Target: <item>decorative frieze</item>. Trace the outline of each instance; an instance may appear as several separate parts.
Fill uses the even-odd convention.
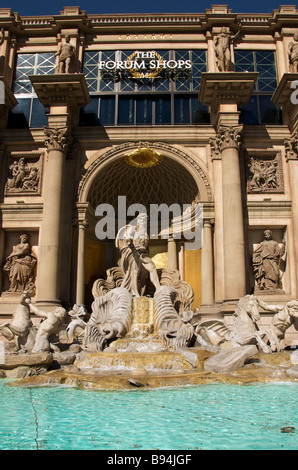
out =
[[[247,193],[280,193],[284,192],[283,176],[281,158],[281,151],[262,150],[247,150],[246,159],[247,187]]]
[[[43,153],[33,153],[29,152],[27,153],[11,153],[9,157],[8,172],[5,188],[5,196],[13,196],[17,194],[32,195],[41,195],[41,184],[43,161]]]

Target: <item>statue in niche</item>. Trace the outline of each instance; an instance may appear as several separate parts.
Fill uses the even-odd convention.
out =
[[[19,158],[21,159],[15,161],[9,166],[9,170],[10,174],[7,183],[7,192],[32,191],[37,191],[39,182],[39,169],[34,166],[30,166],[26,163],[24,158]]]
[[[294,40],[290,42],[288,48],[288,52],[290,67],[291,67],[293,72],[296,73],[298,73],[298,31],[294,34],[293,39]]]
[[[137,224],[133,225],[129,224],[119,230],[116,239],[116,246],[120,251],[120,256],[119,265],[125,274],[121,287],[127,288],[132,295],[138,297],[143,294],[142,289],[144,287],[147,274],[149,273],[150,279],[156,290],[160,289],[160,284],[157,270],[154,263],[149,256],[148,250],[149,238],[146,231],[148,215],[140,213],[137,218]]]
[[[214,44],[216,59],[218,70],[221,72],[233,71],[233,65],[231,61],[231,44],[240,33],[240,29],[233,37],[228,27],[222,27],[219,34],[215,37]]]
[[[73,45],[71,44],[70,43],[70,36],[66,36],[65,38],[65,42],[60,43],[58,50],[55,56],[58,57],[58,64],[56,69],[56,73],[69,73],[70,64],[73,57],[75,53],[75,49]]]
[[[35,269],[37,261],[36,256],[32,252],[32,248],[29,241],[29,236],[23,233],[20,237],[20,243],[13,247],[13,250],[7,258],[3,269],[8,273],[9,281],[10,284],[8,292],[20,292],[27,290],[32,297],[35,293],[35,287],[34,283],[35,279]]]
[[[59,351],[59,349],[51,343],[51,337],[58,334],[63,329],[67,314],[66,310],[62,307],[58,307],[52,312],[45,312],[40,310],[34,305],[30,303],[30,310],[38,316],[44,318],[44,319],[40,324],[37,331],[34,345],[31,353],[55,350],[53,351]]]
[[[281,288],[281,279],[280,275],[281,261],[285,253],[285,241],[282,242],[282,248],[277,241],[272,240],[272,234],[271,230],[264,230],[264,240],[259,245],[253,253],[252,258],[253,270],[258,290],[274,291]]]

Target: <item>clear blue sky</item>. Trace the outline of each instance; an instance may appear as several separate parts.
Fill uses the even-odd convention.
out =
[[[294,1],[274,0],[251,0],[242,2],[234,0],[226,1],[210,0],[212,1],[202,0],[152,0],[144,2],[137,0],[115,0],[105,1],[101,0],[97,1],[91,0],[53,0],[48,3],[47,1],[25,0],[0,0],[0,7],[8,7],[13,9],[13,11],[18,12],[23,16],[40,15],[57,15],[63,8],[63,6],[80,6],[80,8],[90,14],[127,13],[202,13],[213,4],[227,4],[231,8],[233,12],[244,13],[271,13],[273,9],[277,9],[280,4],[298,4]]]

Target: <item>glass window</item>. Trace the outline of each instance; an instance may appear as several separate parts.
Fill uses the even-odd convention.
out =
[[[171,124],[171,97],[169,96],[165,96],[161,97],[157,96],[155,100],[155,124],[160,124],[164,125],[167,124]]]
[[[104,96],[100,98],[100,103],[99,124],[101,125],[114,125],[115,123],[115,97],[113,96]]]
[[[133,97],[121,97],[119,98],[118,117],[118,124],[121,125],[132,125],[136,122],[134,122],[135,112],[135,101]]]
[[[150,98],[138,98],[136,101],[136,124],[142,125],[143,124],[152,124],[152,99]]]
[[[252,97],[245,107],[241,108],[241,114],[240,119],[243,124],[280,124],[282,121],[281,113],[280,109],[271,102],[272,95],[276,88],[277,83],[276,76],[275,55],[274,51],[264,51],[260,50],[254,51],[249,51],[235,50],[235,71],[239,71],[258,72],[258,77]]]
[[[29,78],[30,75],[54,74],[55,72],[56,61],[54,53],[33,53],[31,54],[18,54],[16,63],[14,89],[14,93],[18,101],[18,105],[9,112],[8,127],[12,128],[35,127],[44,127],[48,122],[46,114],[50,111],[43,107],[39,101],[35,93]]]

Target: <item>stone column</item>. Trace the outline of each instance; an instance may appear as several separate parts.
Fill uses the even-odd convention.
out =
[[[217,159],[221,158],[222,168],[222,200],[215,199],[216,205],[221,204],[220,208],[215,208],[215,213],[222,213],[222,224],[224,271],[224,301],[233,302],[245,295],[246,289],[245,255],[243,215],[239,155],[240,137],[242,128],[239,124],[239,116],[238,107],[246,104],[252,94],[258,73],[229,72],[213,73],[202,73],[199,96],[199,100],[205,105],[210,106],[211,116],[211,122],[215,127],[216,137],[211,141],[212,149],[217,155]]]
[[[177,255],[177,251],[176,242],[173,237],[169,237],[168,242],[168,269],[175,270],[179,269],[178,268]]]
[[[240,137],[243,126],[237,126],[227,127],[220,125],[218,128],[218,143],[222,158],[222,199],[223,207],[224,259],[225,293],[225,300],[236,300],[245,295],[246,291],[245,255],[243,214],[239,154]]]
[[[213,251],[212,228],[212,221],[206,219],[203,226],[203,232],[201,262],[201,306],[214,304],[214,280]]]
[[[70,140],[70,132],[68,127],[62,128],[45,128],[46,137],[45,144],[47,148],[48,159],[47,166],[47,174],[45,179],[43,217],[43,221],[40,236],[39,251],[38,274],[37,283],[38,287],[37,294],[37,301],[48,304],[60,304],[59,284],[60,280],[59,269],[60,249],[60,228],[63,223],[63,216],[61,212],[62,204],[64,167],[65,161],[65,156]]]
[[[84,305],[85,295],[85,245],[86,231],[88,224],[86,213],[88,205],[84,204],[77,208],[79,213],[77,224],[77,266],[76,289],[76,305]]]
[[[37,302],[43,304],[45,308],[52,305],[61,305],[61,300],[65,302],[69,299],[61,299],[60,277],[68,275],[64,265],[71,257],[67,254],[63,260],[63,250],[71,250],[71,239],[67,247],[62,241],[62,236],[68,234],[70,230],[65,230],[65,224],[68,224],[70,219],[69,215],[72,211],[72,192],[69,188],[73,181],[67,181],[65,173],[65,157],[72,139],[71,134],[72,128],[77,125],[79,112],[79,108],[85,106],[90,100],[87,85],[83,74],[58,73],[51,75],[34,75],[29,77],[40,101],[44,106],[50,108],[50,112],[48,116],[49,127],[45,129],[45,145],[47,149],[47,163],[45,171],[43,219],[40,236],[37,281]],[[64,189],[65,183],[69,186]],[[63,219],[63,210],[65,215]]]

